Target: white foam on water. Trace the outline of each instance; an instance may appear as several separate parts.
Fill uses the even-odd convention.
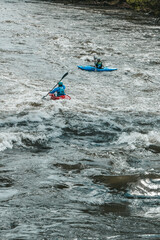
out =
[[[2,188],[4,189],[0,189],[0,201],[7,201],[8,200],[18,193],[18,190],[14,189],[6,189]]]
[[[126,133],[122,133],[119,138],[117,142],[119,144],[126,144],[131,147],[130,148],[134,149],[138,146],[136,145],[143,146],[150,146],[148,145],[153,144],[160,145],[160,132],[156,131],[150,131],[146,134],[143,134],[138,132]]]
[[[157,208],[153,207],[150,207],[148,211],[147,209],[147,212],[144,212],[144,217],[149,218],[154,218],[155,220],[155,218],[159,219],[160,217],[160,207],[155,207]]]
[[[2,132],[0,134],[0,151],[3,151],[8,148],[8,149],[12,149],[13,147],[13,143],[16,142],[20,142],[20,139],[19,134],[15,134]]]
[[[46,140],[46,136],[43,134],[30,133],[18,132],[19,133],[9,132],[1,132],[0,135],[0,151],[3,151],[7,149],[11,149],[15,146],[23,147],[27,147],[27,146],[24,142],[25,140],[29,140],[30,142],[35,143],[37,141],[41,142]]]

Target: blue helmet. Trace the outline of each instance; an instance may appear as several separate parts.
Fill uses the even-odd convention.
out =
[[[58,83],[59,86],[63,86],[63,83],[61,82]]]

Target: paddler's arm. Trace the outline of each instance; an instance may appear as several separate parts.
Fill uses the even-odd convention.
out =
[[[55,93],[58,89],[58,87],[56,88],[51,91],[50,90],[50,94],[51,94]]]

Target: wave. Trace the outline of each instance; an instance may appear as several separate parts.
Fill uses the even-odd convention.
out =
[[[123,132],[120,136],[117,142],[117,144],[122,145],[120,144],[125,144],[132,149],[134,149],[138,147],[144,147],[149,150],[154,150],[158,152],[160,152],[160,133],[157,131],[150,131],[147,133],[133,132],[129,133]]]
[[[23,148],[31,148],[31,149],[35,148],[42,149],[47,148],[46,143],[46,136],[44,135],[39,135],[32,133],[20,133],[22,132],[16,133],[11,132],[7,133],[3,132],[1,133],[0,134],[0,151],[3,151],[7,149],[13,149],[14,147]]]

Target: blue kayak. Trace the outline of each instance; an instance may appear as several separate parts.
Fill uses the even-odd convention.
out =
[[[91,71],[99,72],[106,71],[113,71],[118,69],[116,68],[111,68],[105,67],[100,69],[93,66],[76,66],[82,70]]]

